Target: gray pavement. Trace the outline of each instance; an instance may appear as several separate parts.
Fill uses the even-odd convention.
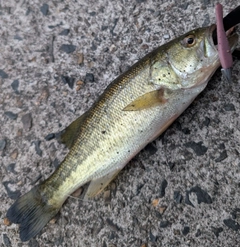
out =
[[[222,77],[219,69],[215,74],[204,91],[172,126],[165,133],[136,156],[102,194],[90,201],[85,202],[75,195],[67,200],[57,217],[42,230],[42,234],[24,244],[19,240],[18,226],[4,221],[7,209],[19,195],[26,192],[37,183],[47,178],[66,155],[67,150],[48,134],[59,132],[89,108],[110,82],[135,62],[153,49],[194,28],[210,25],[215,22],[214,5],[217,1],[170,1],[162,0],[106,1],[68,1],[10,0],[0,2],[0,190],[0,246],[38,246],[125,247],[227,246],[240,246],[240,157],[240,110],[240,61],[234,60],[233,81],[230,85]],[[235,0],[223,0],[225,14],[238,5]]]

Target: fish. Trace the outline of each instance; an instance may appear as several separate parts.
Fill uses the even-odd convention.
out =
[[[217,47],[214,43],[212,35],[217,26],[212,25],[208,27],[195,29],[161,46],[149,53],[111,83],[91,108],[69,125],[61,136],[61,141],[69,148],[69,152],[61,164],[49,178],[34,187],[28,192],[17,199],[8,210],[6,216],[12,223],[19,224],[20,237],[23,242],[37,236],[44,227],[58,212],[67,198],[77,189],[83,185],[89,183],[84,199],[89,199],[101,192],[117,175],[132,158],[149,143],[155,139],[170,126],[204,89],[211,77],[220,65]],[[235,32],[227,35],[231,50],[235,50],[238,40],[238,36]]]

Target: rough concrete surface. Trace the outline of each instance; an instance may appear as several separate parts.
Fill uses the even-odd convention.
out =
[[[0,246],[55,246],[144,247],[163,246],[167,247],[186,246],[240,246],[240,122],[239,118],[240,100],[240,61],[234,60],[233,83],[227,83],[222,77],[219,69],[214,75],[204,91],[182,115],[164,134],[138,154],[102,194],[90,201],[85,201],[73,196],[67,200],[57,217],[42,230],[42,234],[24,244],[19,240],[18,226],[14,224],[9,225],[5,218],[6,212],[16,198],[50,175],[68,151],[49,134],[58,132],[87,110],[111,81],[144,55],[158,46],[194,28],[210,25],[215,22],[214,7],[217,1],[126,0],[74,1],[9,0],[0,2],[0,180],[0,218]],[[223,0],[224,15],[237,6],[237,0]]]

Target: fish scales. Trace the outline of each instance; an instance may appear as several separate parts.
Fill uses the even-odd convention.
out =
[[[20,237],[23,242],[37,235],[52,217],[57,213],[68,196],[80,186],[90,181],[90,184],[84,198],[87,199],[99,193],[138,152],[163,132],[189,105],[206,86],[212,75],[220,65],[217,49],[213,43],[212,36],[215,26],[197,29],[175,39],[151,52],[112,82],[106,89],[99,99],[89,110],[67,127],[65,132],[62,136],[62,140],[70,149],[69,153],[57,169],[50,177],[16,200],[7,213],[7,218],[12,222],[20,224]],[[230,46],[233,51],[237,43],[238,38],[235,33],[229,37]]]

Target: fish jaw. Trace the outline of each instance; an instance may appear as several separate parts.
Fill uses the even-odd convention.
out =
[[[182,88],[188,88],[196,86],[200,84],[206,84],[217,69],[220,65],[220,62],[218,52],[217,45],[214,45],[212,34],[216,28],[216,25],[212,25],[205,28],[201,28],[191,31],[184,35],[179,38],[179,42],[175,44],[175,49],[171,49],[168,53],[169,61],[173,69],[180,79]],[[232,53],[236,47],[238,40],[238,36],[235,32],[234,34],[228,36],[228,39]],[[194,46],[189,47],[184,43],[185,39],[191,36],[195,38],[196,42]]]

